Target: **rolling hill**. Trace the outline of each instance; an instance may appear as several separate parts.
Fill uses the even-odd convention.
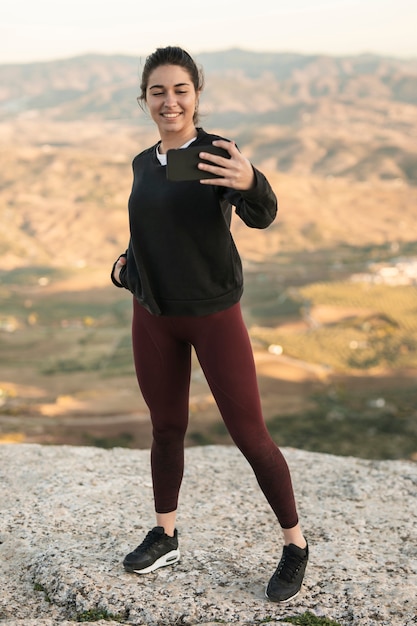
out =
[[[255,53],[241,50],[232,50],[200,55],[197,60],[205,67],[206,87],[201,108],[203,126],[235,139],[244,153],[271,178],[281,200],[281,222],[269,238],[275,248],[290,245],[310,248],[332,240],[353,243],[411,239],[416,201],[417,165],[417,62],[371,56],[337,57]],[[157,139],[152,123],[136,104],[140,60],[132,57],[93,55],[44,63],[0,66],[0,249],[6,268],[27,263],[68,265],[102,264],[126,244],[126,204],[131,182],[130,162],[137,152]]]

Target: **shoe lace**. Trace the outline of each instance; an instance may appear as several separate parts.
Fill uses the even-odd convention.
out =
[[[135,552],[141,552],[147,549],[155,543],[161,538],[161,535],[158,533],[153,529],[147,533],[147,534],[141,544],[136,547],[134,551]]]
[[[290,583],[295,579],[298,573],[304,562],[303,557],[296,554],[295,553],[284,548],[284,551],[275,573],[275,577],[282,579]]]

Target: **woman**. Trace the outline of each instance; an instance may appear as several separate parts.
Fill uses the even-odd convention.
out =
[[[262,415],[252,350],[239,305],[243,287],[241,262],[230,232],[231,211],[234,206],[236,213],[250,228],[268,227],[277,215],[277,200],[266,178],[240,153],[234,142],[206,132],[197,126],[199,98],[203,87],[202,74],[188,53],[177,47],[158,48],[146,61],[142,76],[139,103],[146,106],[159,131],[160,142],[137,155],[133,161],[133,184],[129,202],[130,238],[128,249],[114,264],[111,277],[115,285],[126,288],[133,293],[132,339],[136,373],[141,391],[150,411],[153,429],[151,461],[156,517],[156,525],[137,548],[125,557],[123,564],[127,571],[143,574],[179,561],[176,513],[184,462],[184,439],[187,427],[192,346],[195,351],[230,435],[251,465],[261,488],[277,518],[283,532],[284,546],[281,560],[267,587],[266,594],[271,601],[286,602],[300,591],[308,557],[308,547],[299,525],[290,475],[285,459],[267,431]],[[201,147],[199,168],[203,174],[217,177],[190,181],[170,181],[166,175],[167,150],[186,149],[191,145]],[[225,156],[217,156],[207,152],[212,145],[226,150]]]

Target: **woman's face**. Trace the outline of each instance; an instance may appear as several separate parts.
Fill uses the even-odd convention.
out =
[[[199,93],[197,93],[189,74],[185,69],[177,65],[161,65],[150,73],[146,93],[146,102],[152,118],[158,127],[162,139],[169,133],[177,133],[182,136],[186,136],[195,132],[193,117],[197,106]]]

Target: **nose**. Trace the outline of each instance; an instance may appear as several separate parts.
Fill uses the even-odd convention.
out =
[[[175,105],[177,103],[177,99],[176,95],[174,91],[167,91],[165,99],[165,104],[170,107]]]

